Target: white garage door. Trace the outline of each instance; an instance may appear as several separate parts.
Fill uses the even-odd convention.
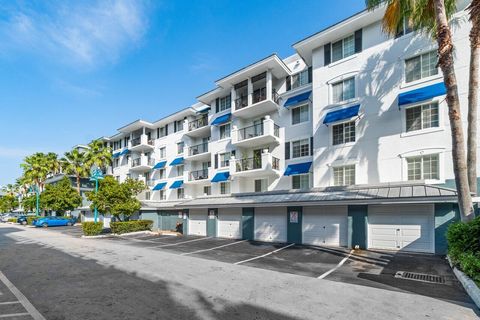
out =
[[[315,207],[304,207],[302,227],[302,238],[304,244],[327,246],[347,246],[347,206],[317,206]]]
[[[254,234],[255,240],[261,241],[272,242],[287,242],[287,210],[283,207],[279,208],[255,208],[254,219],[255,220],[254,227]]]
[[[218,211],[218,237],[226,238],[237,239],[241,238],[241,230],[242,208],[220,208]]]
[[[378,206],[369,206],[368,217],[368,240],[369,248],[374,249],[401,250],[405,251],[434,253],[434,213],[433,205],[429,204],[424,205]]]
[[[201,209],[197,210],[190,210],[189,214],[188,233],[189,235],[193,235],[206,236],[206,228],[207,210],[205,209]]]

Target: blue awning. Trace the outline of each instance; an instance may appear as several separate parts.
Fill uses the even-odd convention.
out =
[[[183,180],[178,180],[174,182],[170,187],[170,189],[175,189],[180,188],[183,184]]]
[[[165,187],[167,183],[165,182],[160,183],[156,184],[154,188],[151,190],[155,191],[158,191],[164,189],[164,187]]]
[[[359,111],[360,105],[355,105],[350,107],[342,109],[329,112],[325,117],[324,121],[323,122],[324,124],[328,124],[332,123],[346,119],[348,119],[358,115]]]
[[[127,149],[123,150],[120,154],[120,156],[126,155],[130,153],[130,150]]]
[[[401,106],[430,99],[434,97],[446,94],[446,88],[443,82],[441,82],[436,84],[413,90],[399,94],[398,99],[398,105]]]
[[[120,152],[117,152],[112,154],[112,158],[114,158],[114,159],[119,157],[120,156]]]
[[[230,173],[228,172],[218,172],[213,178],[211,181],[212,182],[220,182],[227,181],[229,179]]]
[[[227,114],[220,116],[216,118],[212,121],[211,125],[220,125],[229,122],[231,117],[231,113],[227,113]]]
[[[167,162],[168,161],[161,161],[157,163],[153,168],[153,170],[160,169],[164,168]]]
[[[287,176],[296,175],[308,173],[312,164],[312,162],[307,162],[303,163],[293,164],[288,165],[285,171],[284,176]]]
[[[284,105],[284,107],[289,107],[306,101],[309,100],[312,91],[308,91],[301,94],[288,98]]]
[[[172,166],[179,165],[183,163],[184,159],[183,157],[179,157],[175,159],[169,164]]]

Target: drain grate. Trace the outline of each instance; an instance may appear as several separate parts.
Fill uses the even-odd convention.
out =
[[[445,284],[445,280],[444,277],[436,275],[418,273],[403,271],[397,271],[395,275],[395,278],[405,279],[410,280],[423,282],[441,284]]]

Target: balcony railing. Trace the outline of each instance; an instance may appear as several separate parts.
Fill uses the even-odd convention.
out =
[[[135,138],[131,140],[131,146],[133,147],[137,146],[141,144],[141,137],[137,137],[139,138]]]
[[[208,117],[202,117],[188,123],[188,130],[191,131],[199,128],[204,127],[208,125]]]
[[[242,141],[243,140],[252,138],[263,135],[264,134],[264,130],[263,123],[259,123],[261,124],[257,124],[243,128],[238,130],[238,141]]]
[[[266,87],[265,87],[257,89],[253,92],[252,103],[257,103],[261,101],[266,100]]]
[[[132,162],[132,167],[136,167],[141,165],[141,158],[136,158],[138,159],[133,159]],[[133,144],[133,141],[132,142]]]
[[[148,166],[154,166],[155,164],[155,159],[151,158],[150,157],[147,161]]]
[[[278,125],[274,124],[274,135],[275,137],[279,137],[279,135],[280,127]]]
[[[272,169],[277,170],[279,170],[280,166],[280,160],[277,158],[272,156]]]
[[[237,159],[236,162],[236,171],[238,172],[252,170],[257,169],[261,169],[262,167],[262,161],[261,157],[253,157],[251,158]]]
[[[235,109],[238,110],[242,109],[248,106],[248,96],[241,96],[236,99],[235,100]]]
[[[191,156],[208,152],[208,142],[204,142],[204,143],[197,145],[189,147],[189,150],[188,155]]]
[[[193,171],[189,173],[189,180],[191,181],[195,181],[208,179],[208,169],[203,169],[201,170]]]
[[[146,183],[147,186],[149,187],[153,187],[155,185],[155,181],[151,180],[147,180]]]

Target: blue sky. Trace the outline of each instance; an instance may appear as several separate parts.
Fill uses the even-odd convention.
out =
[[[284,57],[294,54],[291,44],[363,9],[364,0],[323,1],[319,0],[235,1],[180,0],[172,1],[109,0],[99,1],[12,1],[0,2],[0,141],[0,185],[10,183],[22,173],[19,166],[24,156],[37,151],[52,151],[61,154],[76,144],[86,143],[95,138],[115,133],[116,129],[139,118],[153,121],[196,102],[195,97],[213,88],[215,80],[274,52]]]

